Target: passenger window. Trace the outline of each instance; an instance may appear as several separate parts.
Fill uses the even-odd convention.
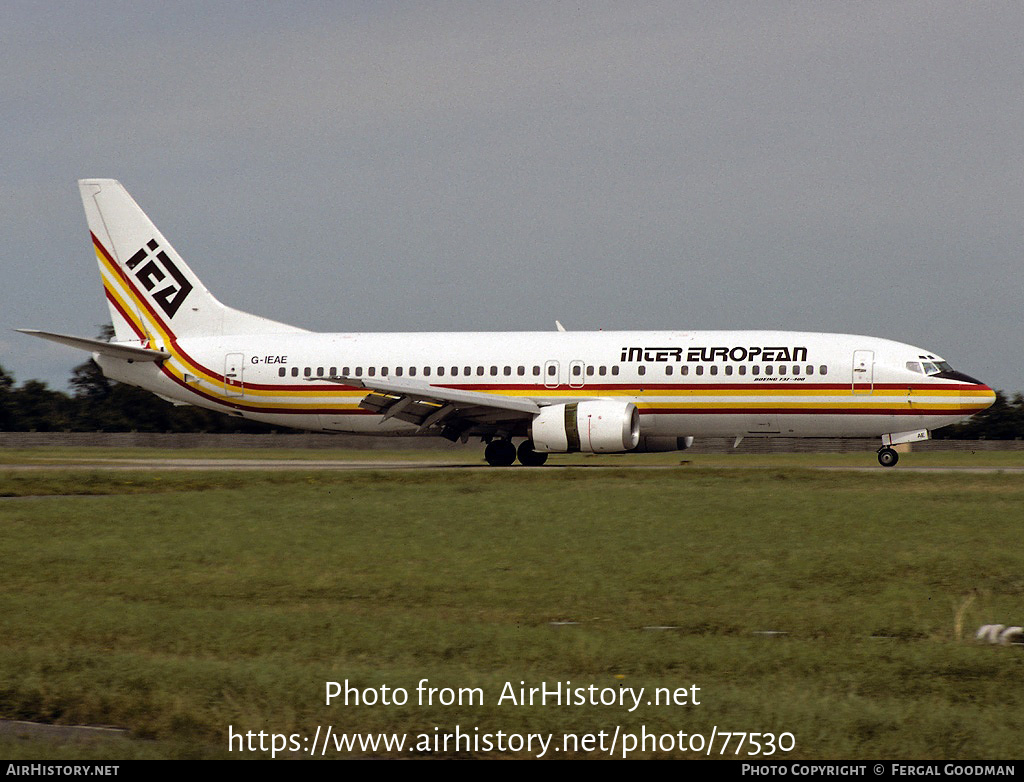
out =
[[[323,377],[324,375],[324,368],[322,367],[318,367],[316,371],[317,378],[318,377]]]
[[[505,366],[503,370],[504,375],[507,376],[511,376],[512,372],[512,368],[509,366]]]
[[[396,376],[401,377],[403,374],[403,368],[401,367],[396,367],[396,368],[395,372]]]
[[[304,367],[303,372],[304,377],[309,377],[313,374],[312,373],[311,367]]]
[[[331,367],[330,370],[330,375],[331,377],[335,377],[338,375],[336,367]]]
[[[417,368],[415,367],[410,367],[408,371],[409,376],[416,376],[417,372]]]
[[[479,376],[483,376],[484,374],[484,367],[482,366],[478,366],[477,369],[477,375]]]
[[[548,376],[552,376],[552,377],[556,375],[557,369],[555,365],[552,365],[548,366],[547,371]]]
[[[607,374],[607,370],[606,366],[601,366],[600,365],[599,370],[598,372],[600,376],[604,376]]]
[[[688,375],[688,366],[682,366],[680,369],[680,374],[686,376],[684,375]]]
[[[541,372],[541,370],[540,366],[536,365],[533,368],[533,375],[536,376],[540,376]]]
[[[822,375],[827,375],[827,366],[822,364],[819,368],[819,374]]]
[[[751,369],[751,374],[754,376],[758,376],[760,373],[760,366],[758,365],[754,365]]]
[[[800,375],[800,366],[796,365],[792,367],[792,374],[795,375]]]
[[[376,367],[368,367],[367,372],[368,376],[372,377],[375,376],[376,371]]]
[[[739,376],[740,375],[746,375],[746,369],[747,369],[745,365],[741,365],[738,369]]]
[[[638,375],[642,376],[646,374],[646,367],[644,366],[639,366],[637,372],[638,370]]]
[[[520,376],[524,376],[525,374],[525,367],[521,365],[517,367],[517,375]]]
[[[614,377],[615,376],[619,375],[619,366],[616,365],[611,367],[611,373]]]
[[[704,368],[702,365],[698,365],[695,370],[696,375],[701,376],[702,376],[704,372]]]
[[[432,371],[431,367],[427,366],[423,368],[423,375],[427,377],[431,376],[432,372]]]
[[[666,365],[665,368],[665,375],[670,377],[673,373],[673,367],[670,365]]]
[[[388,374],[388,367],[382,367],[381,370],[381,376],[387,376]]]
[[[813,365],[807,365],[806,368],[805,373],[808,375],[813,375],[814,373],[814,369]]]
[[[718,375],[718,369],[719,369],[717,365],[712,365],[710,368],[710,374],[713,375]]]
[[[774,374],[774,369],[773,365],[768,364],[770,365],[766,365],[764,372],[766,373],[764,374],[770,376]]]
[[[577,377],[581,375],[581,366],[578,364],[574,364],[572,367],[572,374]]]
[[[464,375],[468,377],[469,376],[471,376],[472,372],[472,368],[468,366],[467,366],[465,367],[464,368]]]
[[[730,377],[733,373],[733,368],[730,364],[725,367],[725,374]]]
[[[594,375],[595,367],[592,365],[588,365],[586,369],[586,372],[587,376],[592,376]]]
[[[779,367],[779,375],[783,376],[786,375],[786,367],[783,365]]]
[[[497,376],[498,374],[498,370],[497,366],[492,365],[490,368],[490,375],[493,376]]]
[[[280,367],[279,370],[279,377],[285,377],[287,373],[287,371],[285,367]]]
[[[355,376],[357,377],[361,377],[363,372],[363,368],[361,367],[356,367],[355,372]]]

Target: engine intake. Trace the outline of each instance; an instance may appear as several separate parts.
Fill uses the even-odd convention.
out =
[[[532,439],[537,452],[586,452],[591,453],[622,452],[634,449],[639,441],[639,414],[635,403],[611,400],[595,400],[582,402],[545,406],[534,419],[532,426]]]

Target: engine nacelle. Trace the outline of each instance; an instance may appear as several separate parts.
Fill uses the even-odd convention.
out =
[[[691,436],[685,437],[644,435],[639,438],[638,444],[634,450],[636,452],[646,452],[648,453],[659,452],[683,451],[692,446],[694,438]]]
[[[532,426],[532,438],[535,451],[563,453],[568,452],[578,452],[601,453],[630,451],[639,443],[639,414],[635,403],[610,400],[594,400],[582,402],[547,406],[535,417]]]

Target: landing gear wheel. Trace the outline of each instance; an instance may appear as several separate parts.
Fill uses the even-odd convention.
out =
[[[890,447],[883,447],[878,452],[878,460],[881,466],[886,467],[890,467],[895,466],[899,458],[898,453]]]
[[[538,452],[533,449],[533,441],[527,440],[519,445],[517,453],[518,459],[523,466],[532,467],[538,467],[543,465],[547,461],[548,454],[543,452]]]
[[[516,458],[516,449],[514,445],[510,440],[500,439],[491,442],[486,446],[484,456],[488,464],[492,466],[509,466],[513,464]]]

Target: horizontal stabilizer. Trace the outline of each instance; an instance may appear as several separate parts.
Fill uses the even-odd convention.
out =
[[[162,350],[156,350],[124,344],[29,329],[17,329],[19,332],[91,352],[100,354],[123,360],[146,361],[154,362],[170,358],[170,353]]]

